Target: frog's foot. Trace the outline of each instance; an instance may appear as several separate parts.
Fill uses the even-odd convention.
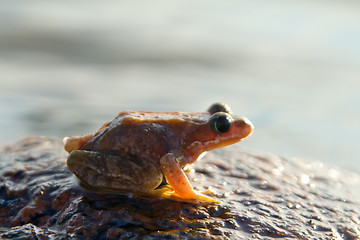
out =
[[[201,202],[204,203],[221,203],[221,202],[215,199],[200,193],[194,191],[195,194],[192,197],[186,198],[176,193],[170,185],[164,185],[159,188],[151,191],[146,194],[147,196],[157,198],[164,199],[168,199],[182,202],[197,203]]]
[[[153,190],[149,190],[146,192],[142,194],[142,195],[155,198],[167,198],[174,192],[172,188],[170,186],[166,185],[165,185]]]
[[[177,160],[173,154],[169,153],[161,157],[160,161],[163,172],[167,181],[174,191],[165,193],[172,197],[179,198],[176,200],[180,201],[189,200],[193,202],[194,201],[212,203],[219,203],[221,202],[212,198],[194,191],[188,179],[179,165]]]
[[[191,197],[185,197],[181,196],[174,191],[170,188],[165,191],[161,193],[160,198],[168,199],[182,202],[195,203],[193,204],[200,203],[211,204],[216,203],[218,204],[222,202],[218,200],[205,195],[200,193],[195,192],[195,193],[196,194]]]
[[[184,200],[196,201],[204,203],[220,203],[222,202],[218,200],[203,194],[196,192],[195,193],[192,197],[188,198],[184,198],[181,196],[179,196],[175,191],[173,195],[174,196],[180,198]]]

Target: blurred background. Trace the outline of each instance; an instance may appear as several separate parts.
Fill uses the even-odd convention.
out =
[[[215,101],[228,103],[234,112],[248,117],[255,125],[255,133],[239,145],[254,150],[321,161],[360,172],[360,90],[360,2],[355,0],[301,1],[276,0],[272,1],[261,0],[251,1],[238,0],[174,1],[161,0],[155,1],[1,1],[0,11],[0,144],[9,143],[29,135],[65,136],[82,134],[94,131],[122,110],[177,111],[204,111]]]

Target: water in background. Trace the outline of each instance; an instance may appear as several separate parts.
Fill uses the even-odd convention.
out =
[[[360,172],[360,164],[358,160],[360,153],[360,80],[360,25],[359,2],[350,0],[318,2],[308,0],[298,1],[223,1],[219,0],[197,1],[108,1],[104,2],[80,1],[16,1],[2,2],[0,8],[0,143],[10,142],[28,135],[54,135],[59,136],[76,135],[91,132],[123,110],[180,111],[202,111],[215,101],[227,102],[235,113],[247,116],[256,126],[254,134],[241,144],[248,148],[290,156],[321,160]]]

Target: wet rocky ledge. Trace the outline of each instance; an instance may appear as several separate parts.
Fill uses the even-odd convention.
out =
[[[5,239],[279,239],[360,239],[360,175],[318,162],[311,162],[294,158],[286,158],[271,154],[253,152],[242,148],[240,144],[210,152],[193,166],[194,171],[190,171],[188,175],[195,188],[221,200],[221,204],[205,205],[136,197],[105,195],[88,191],[80,187],[76,179],[65,165],[66,153],[63,149],[62,141],[58,138],[30,137],[0,148],[0,238]]]

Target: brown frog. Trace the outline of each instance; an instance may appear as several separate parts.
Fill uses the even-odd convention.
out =
[[[134,193],[156,197],[170,196],[180,200],[192,200],[210,202],[219,202],[214,199],[194,191],[183,170],[186,165],[193,163],[201,156],[208,151],[235,143],[249,136],[253,130],[253,124],[247,119],[233,114],[227,104],[215,103],[205,112],[188,113],[184,112],[162,112],[128,111],[120,112],[114,120],[106,123],[96,132],[81,136],[77,136],[64,139],[65,149],[70,153],[67,162],[68,168],[75,174],[82,184],[96,191],[116,193]],[[163,181],[164,176],[167,184]]]

